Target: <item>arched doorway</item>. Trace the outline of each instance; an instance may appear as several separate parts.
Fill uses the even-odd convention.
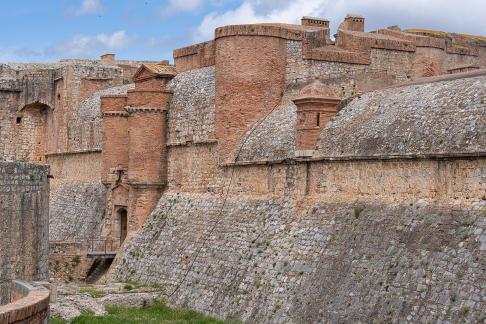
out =
[[[52,110],[48,105],[38,102],[34,102],[23,107],[19,112],[15,120],[16,134],[17,138],[21,139],[20,143],[26,143],[28,147],[23,147],[17,152],[18,158],[35,162],[46,162],[45,153],[46,155],[46,142],[47,134],[46,135],[47,114]]]
[[[122,244],[126,238],[128,229],[128,219],[127,210],[124,208],[120,208],[117,213],[118,213],[119,222],[120,226],[120,244]]]

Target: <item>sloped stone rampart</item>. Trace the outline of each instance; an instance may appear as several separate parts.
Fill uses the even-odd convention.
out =
[[[476,321],[481,319],[486,295],[483,273],[486,248],[486,166],[483,158],[430,160],[325,161],[216,167],[215,144],[170,148],[169,171],[169,188],[142,229],[127,242],[117,257],[111,276],[112,280],[130,280],[163,285],[171,305],[186,306],[218,317],[239,319],[250,322],[365,322],[373,319],[386,322],[399,318],[415,322],[425,322],[438,319]],[[229,197],[225,196],[230,182]]]
[[[272,197],[229,197],[223,207],[224,197],[207,194],[169,193],[164,195],[152,217],[126,247],[118,259],[114,279],[156,283],[163,284],[168,295],[179,288],[169,299],[170,304],[187,306],[212,315],[252,322],[293,322],[297,323],[323,321],[340,322],[380,320],[386,322],[399,318],[417,322],[433,321],[438,319],[476,321],[484,317],[486,289],[483,276],[486,247],[484,203],[480,206],[457,206],[439,205],[421,200],[392,204],[366,203],[329,203],[312,199],[295,200]]]

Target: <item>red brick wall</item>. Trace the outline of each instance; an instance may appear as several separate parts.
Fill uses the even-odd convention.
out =
[[[166,112],[162,110],[153,110],[149,111],[143,110],[135,110],[130,112],[129,121],[129,151],[128,176],[130,182],[141,183],[160,183],[165,182],[166,166],[165,125],[165,116]]]
[[[102,166],[103,164],[102,173],[102,181],[105,182],[109,180],[110,169],[117,167],[120,167],[126,169],[128,166],[128,119],[126,115],[122,114],[110,114],[108,113],[104,115],[103,122],[103,135]]]
[[[337,112],[336,108],[339,102],[338,100],[334,103],[310,102],[297,104],[298,106],[297,114],[296,141],[296,149],[301,150],[311,150],[315,149],[316,143],[322,129]]]
[[[285,68],[286,40],[281,38],[260,36],[232,36],[217,38],[216,43],[216,96],[215,100],[216,106],[216,135],[219,145],[219,162],[229,162],[233,160],[240,143],[247,131],[259,120],[271,111],[280,103],[284,87],[286,67]]]
[[[127,104],[132,107],[166,107],[171,98],[172,94],[171,92],[158,90],[146,89],[141,90],[128,90],[128,99]]]
[[[82,79],[79,91],[78,104],[90,96],[95,92],[99,90],[105,89],[109,87],[114,85],[114,84],[111,79],[102,79],[98,80],[86,79]]]

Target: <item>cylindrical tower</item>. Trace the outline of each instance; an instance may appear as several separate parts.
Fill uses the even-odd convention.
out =
[[[218,142],[219,163],[233,163],[239,146],[248,130],[280,103],[285,86],[287,38],[291,36],[288,31],[278,26],[268,25],[237,25],[216,28],[216,95],[215,99],[216,109],[216,135]]]

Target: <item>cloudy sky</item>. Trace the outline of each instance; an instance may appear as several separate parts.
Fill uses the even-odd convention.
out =
[[[332,34],[347,12],[366,16],[366,30],[398,24],[403,28],[425,28],[474,34],[486,36],[486,0],[276,0],[80,0],[5,0],[0,3],[2,18],[0,22],[0,62],[56,61],[62,58],[95,58],[104,52],[116,52],[119,59],[144,59],[157,60],[171,58],[173,49],[212,38],[215,27],[228,24],[266,22],[298,23],[301,16],[306,15],[325,17],[331,20]]]

